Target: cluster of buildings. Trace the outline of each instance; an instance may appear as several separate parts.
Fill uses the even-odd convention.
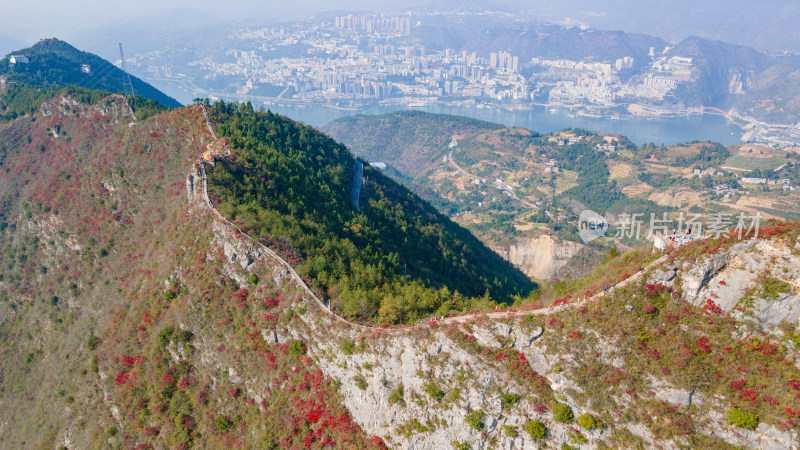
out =
[[[697,109],[689,107],[670,95],[692,79],[697,63],[691,58],[674,55],[670,47],[650,50],[649,55],[625,56],[609,60],[530,57],[514,53],[520,49],[499,48],[482,50],[445,48],[425,41],[421,28],[448,18],[446,13],[413,14],[407,12],[334,16],[303,22],[229,31],[223,50],[197,60],[190,48],[177,48],[137,54],[126,62],[153,81],[166,81],[193,94],[258,101],[359,108],[379,102],[423,106],[430,103],[525,108],[536,106],[569,110],[571,114],[623,118],[630,115],[677,116],[697,114]],[[800,140],[800,128],[775,126],[754,121],[731,112],[728,118],[749,126],[743,141],[784,147]],[[742,92],[743,80],[731,79],[729,89],[731,93]]]
[[[583,108],[588,111],[598,111],[620,105],[625,105],[638,102],[662,102],[668,94],[682,83],[690,81],[693,67],[693,58],[674,56],[666,56],[671,48],[667,47],[660,52],[661,56],[656,56],[656,50],[651,48],[649,65],[642,65],[638,71],[631,72],[635,67],[635,58],[627,56],[608,63],[561,60],[539,60],[535,58],[530,62],[546,68],[534,77],[541,83],[552,84],[547,102],[552,105]]]
[[[22,55],[11,55],[10,57],[9,55],[9,60],[10,64],[14,65],[15,64],[28,64],[29,60],[26,56]]]
[[[313,21],[233,31],[229,37],[232,46],[223,53],[188,62],[188,73],[178,73],[170,63],[175,57],[160,51],[136,55],[129,63],[150,74],[153,79],[186,80],[195,90],[244,99],[271,101],[277,99],[310,104],[349,104],[357,106],[378,101],[401,102],[414,106],[435,102],[478,104],[513,103],[518,106],[541,104],[592,109],[614,107],[620,99],[628,97],[663,98],[691,68],[691,59],[652,56],[652,66],[647,75],[621,80],[619,73],[630,74],[637,62],[631,55],[605,62],[539,58],[524,59],[510,49],[499,48],[483,54],[468,50],[426,48],[425,43],[415,32],[418,27],[437,18],[406,13],[387,13],[338,16]]]
[[[793,191],[797,189],[797,186],[792,186],[790,179],[772,179],[752,177],[741,177],[739,181],[743,184],[763,185],[772,186],[783,186],[784,190],[788,190]]]
[[[788,178],[773,179],[771,178],[756,177],[738,176],[737,180],[740,185],[761,185],[777,187],[782,187],[787,191],[794,191],[798,189],[798,186],[793,185],[792,180]],[[722,195],[726,195],[726,199],[731,196],[727,194],[741,194],[745,193],[746,189],[736,189],[724,183],[715,183],[711,192]],[[716,177],[714,178],[724,177],[727,173],[723,170],[711,167],[706,169],[700,169],[696,168],[692,170],[692,175],[699,177]]]
[[[735,110],[733,110],[729,113],[729,117],[734,120],[747,130],[742,137],[742,141],[769,146],[776,149],[781,148],[796,149],[800,138],[800,126],[789,126],[777,124],[770,124],[759,121],[753,118],[742,115]]]
[[[367,33],[395,32],[409,34],[411,29],[411,21],[410,16],[406,15],[376,16],[355,16],[350,15],[339,17],[335,17],[334,24],[335,28],[343,28],[352,31],[362,31]]]
[[[319,22],[307,22],[236,31],[230,37],[235,44],[220,54],[189,62],[187,73],[178,73],[170,63],[176,57],[164,51],[137,54],[128,63],[149,74],[154,79],[181,81],[201,91],[243,99],[266,100],[278,99],[309,104],[338,104],[345,102],[360,104],[384,100],[399,100],[412,104],[434,102],[445,98],[499,101],[510,99],[526,101],[529,97],[527,80],[520,74],[520,57],[502,49],[480,57],[475,51],[458,51],[451,49],[432,51],[410,33],[418,21],[409,13],[336,16]],[[186,49],[177,49],[174,53],[187,53]]]
[[[708,189],[701,191],[705,194],[712,194],[718,197],[726,200],[736,195],[749,194],[748,186],[760,185],[779,188],[786,192],[793,192],[800,189],[797,185],[793,184],[791,180],[787,178],[777,179],[772,179],[756,177],[738,177],[738,187],[732,186],[726,183],[716,182]],[[722,177],[726,174],[722,171],[709,168],[705,170],[693,169],[693,175],[702,176]]]

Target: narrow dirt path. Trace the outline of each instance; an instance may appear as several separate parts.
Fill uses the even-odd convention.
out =
[[[562,311],[572,307],[583,305],[591,301],[595,301],[606,295],[610,295],[615,289],[620,288],[640,278],[647,268],[663,263],[669,255],[663,255],[638,272],[605,291],[588,298],[584,301],[565,304],[553,307],[529,310],[507,310],[488,313],[472,313],[440,319],[430,319],[424,322],[411,325],[404,325],[387,327],[369,326],[351,322],[332,311],[310,288],[303,279],[289,263],[278,254],[244,232],[237,226],[224,217],[216,208],[208,196],[206,171],[204,160],[200,157],[197,161],[202,177],[202,184],[203,198],[206,204],[222,222],[245,237],[284,266],[298,285],[327,313],[340,322],[359,329],[366,330],[380,331],[391,334],[401,334],[413,329],[438,324],[463,323],[481,317],[492,319],[501,319],[531,315],[544,315]],[[211,135],[216,139],[216,135],[208,118],[204,105],[201,106]],[[361,168],[363,175],[363,164]]]

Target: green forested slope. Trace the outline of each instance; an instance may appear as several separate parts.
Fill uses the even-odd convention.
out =
[[[385,162],[398,170],[405,176],[413,178],[442,156],[452,135],[465,137],[503,128],[502,125],[465,117],[416,111],[399,111],[394,113],[377,116],[361,115],[341,118],[326,125],[322,130],[338,141],[346,143],[354,153],[370,161]]]
[[[362,212],[355,211],[349,199],[354,159],[346,148],[315,130],[270,113],[256,113],[250,106],[219,103],[212,109],[212,119],[218,122],[219,135],[229,137],[234,156],[209,172],[211,196],[218,201],[221,212],[241,225],[251,234],[279,249],[315,287],[321,290],[345,316],[365,318],[379,316],[381,321],[410,322],[423,315],[466,309],[473,302],[460,297],[480,297],[487,293],[495,300],[509,302],[516,295],[526,296],[534,287],[533,283],[464,229],[447,219],[406,189],[374,170],[367,168],[361,200]]]

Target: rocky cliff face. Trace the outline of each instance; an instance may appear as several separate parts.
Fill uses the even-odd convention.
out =
[[[753,322],[763,329],[773,331],[783,322],[800,326],[800,259],[797,254],[800,250],[800,243],[765,240],[739,242],[726,251],[681,264],[668,266],[653,275],[651,282],[672,286],[679,284],[690,303],[699,306],[705,305],[709,300],[724,311],[739,319]]]
[[[780,449],[798,447],[797,431],[762,421],[751,431],[727,423],[728,395],[700,381],[685,382],[685,376],[646,371],[635,377],[626,374],[640,371],[644,356],[626,348],[623,338],[606,332],[618,319],[602,319],[594,328],[571,321],[570,316],[626,315],[620,319],[632,324],[642,320],[636,297],[630,289],[564,312],[491,320],[483,316],[466,317],[456,323],[389,330],[360,330],[340,324],[306,298],[296,305],[310,309],[295,324],[281,331],[263,330],[262,335],[281,343],[291,339],[304,341],[325,375],[337,381],[342,399],[355,420],[368,435],[381,436],[390,447],[419,449],[446,448],[466,443],[473,448],[535,448],[543,443],[524,430],[531,421],[540,421],[547,426],[546,442],[597,446],[615,443],[624,447],[640,445],[651,448],[675,448],[703,441],[715,446]],[[646,279],[650,282],[683,288],[688,303],[704,307],[706,296],[717,298],[721,307],[731,310],[757,285],[756,274],[776,268],[794,288],[791,295],[754,302],[756,317],[766,324],[797,320],[797,280],[800,264],[796,255],[800,245],[755,240],[740,243],[727,250],[692,263],[668,263],[651,271]],[[606,425],[587,428],[558,421],[556,410],[556,405],[567,405],[575,418],[589,413]],[[602,389],[586,378],[586,357],[596,361],[588,366],[588,374],[600,368],[597,377],[612,380]],[[247,244],[228,239],[216,239],[224,247],[246,253]],[[228,258],[232,273],[243,270],[242,265]],[[800,365],[796,360],[790,371],[796,375]],[[664,431],[677,427],[684,432]]]
[[[553,277],[561,268],[565,266],[572,257],[582,250],[585,246],[579,243],[568,241],[557,242],[547,235],[532,239],[521,239],[511,246],[508,253],[508,260],[519,267],[527,275],[534,278],[545,279]]]
[[[773,61],[766,55],[748,47],[707,40],[694,36],[685,39],[667,52],[669,56],[680,56],[692,58],[694,67],[692,73],[692,81],[676,90],[677,98],[689,104],[709,104],[732,95],[738,95],[750,89],[753,80],[763,71],[772,65]]]

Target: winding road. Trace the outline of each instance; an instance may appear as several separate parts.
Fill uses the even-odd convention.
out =
[[[518,197],[511,186],[505,185],[501,183],[497,185],[497,188],[508,194],[513,199],[517,200],[525,206],[529,208],[537,208],[534,204],[522,198]],[[475,176],[465,171],[462,167],[457,164],[453,158],[453,149],[448,153],[446,161],[448,162],[456,169],[465,176],[469,177],[473,179],[479,179],[480,177]]]

